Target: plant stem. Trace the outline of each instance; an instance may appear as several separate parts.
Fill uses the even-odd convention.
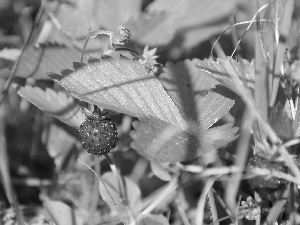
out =
[[[45,5],[46,0],[43,0],[40,7],[38,12],[35,18],[34,23],[31,29],[30,34],[23,48],[22,49],[21,53],[13,67],[8,79],[2,92],[1,91],[0,100],[0,106],[8,94],[8,91],[12,83],[14,77],[19,66],[21,59],[24,54],[26,49],[28,48],[30,44],[33,39],[34,35],[34,31],[36,30],[37,26],[39,23],[43,14],[44,14],[45,9],[44,5]]]
[[[122,201],[122,202],[125,206],[128,205],[127,193],[126,190],[125,183],[119,171],[111,159],[108,155],[109,154],[104,154],[105,157],[108,162],[113,173],[114,174],[118,184],[119,194],[119,196]]]

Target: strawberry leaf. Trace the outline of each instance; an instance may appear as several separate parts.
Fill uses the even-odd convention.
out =
[[[176,64],[168,63],[165,68],[163,74],[160,75],[160,79],[164,87],[175,103],[183,114],[186,119],[191,119],[198,122],[200,124],[201,130],[206,130],[227,113],[234,104],[234,100],[233,99],[235,96],[232,92],[220,85],[220,83],[205,73],[199,70],[196,66],[192,64],[190,60],[187,60]]]
[[[251,63],[247,61],[242,59],[239,61],[229,58],[225,60],[221,59],[216,60],[209,58],[210,59],[201,60],[197,59],[193,59],[192,63],[202,71],[211,76],[217,80],[225,86],[236,93],[242,98],[254,91],[254,83],[255,77],[254,64],[252,61]],[[226,67],[227,60],[229,61],[238,76],[237,79],[234,80],[227,70]]]
[[[24,87],[19,87],[18,94],[45,112],[50,114],[65,123],[76,128],[79,128],[80,124],[85,121],[85,116],[81,112],[78,105],[75,103],[73,98],[68,96],[63,92],[56,92],[51,89],[46,89],[45,91],[37,87],[26,86]]]
[[[80,58],[80,52],[74,49],[69,48],[61,45],[48,43],[49,44],[43,44],[38,47],[31,47],[27,49],[25,53],[22,57],[18,68],[16,72],[16,76],[21,77],[28,78],[28,77],[36,79],[49,79],[46,72],[53,71],[59,73],[62,68],[70,68],[73,61],[78,61]]]
[[[164,163],[173,163],[190,159],[200,156],[202,156],[207,153],[209,158],[210,156],[213,161],[214,154],[216,154],[216,149],[225,146],[236,138],[237,128],[233,128],[231,123],[199,132],[196,137],[178,127],[154,118],[143,118],[140,122],[136,121],[133,125],[134,129],[130,134],[134,141],[132,142],[131,147],[139,152],[143,156],[153,161],[158,161]]]
[[[88,65],[78,63],[74,63],[75,71],[69,70],[63,70],[61,78],[58,74],[50,74],[57,82],[76,97],[87,102],[112,110],[140,118],[144,116],[150,116],[181,127],[185,127],[185,122],[180,112],[170,97],[163,88],[158,80],[152,73],[148,74],[145,68],[139,63],[122,56],[118,59],[106,56],[100,60],[96,58],[90,58]]]

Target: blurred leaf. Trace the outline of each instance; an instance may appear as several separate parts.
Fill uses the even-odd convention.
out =
[[[57,44],[53,44],[47,43],[49,44],[42,44],[38,47],[31,47],[27,49],[25,53],[22,57],[18,68],[16,72],[16,76],[20,77],[38,79],[48,79],[47,72],[53,71],[58,73],[64,68],[70,68],[73,62],[80,60],[80,52],[74,49],[63,46]]]
[[[64,3],[58,6],[57,3],[53,4],[52,11],[61,25],[62,31],[75,38],[79,38],[84,39],[88,33],[89,27],[91,30],[104,29],[113,31],[115,28],[123,24],[131,31],[131,40],[135,41],[143,45],[149,44],[155,46],[168,45],[173,39],[179,40],[180,45],[188,49],[221,32],[229,25],[229,19],[233,12],[237,7],[240,0],[230,0],[226,1],[218,0],[204,0],[200,1],[196,0],[162,1],[157,0],[151,3],[147,8],[144,14],[141,10],[142,0],[104,0],[100,1],[90,0],[73,0],[68,4]],[[50,37],[50,40],[59,40],[56,38]],[[56,35],[52,33],[49,35]]]
[[[210,58],[205,60],[193,59],[192,63],[202,71],[216,79],[226,87],[233,91],[237,94],[242,98],[243,98],[250,93],[254,92],[255,71],[254,70],[254,62],[249,62],[243,59],[237,61],[229,57],[227,60],[220,59],[216,60]],[[228,72],[226,68],[226,64],[229,61],[238,76],[235,81]],[[245,88],[247,89],[248,93],[244,93]]]
[[[66,158],[71,156],[69,154],[72,149],[78,140],[73,136],[68,133],[62,128],[54,124],[51,124],[49,130],[48,138],[47,143],[47,149],[49,154],[54,160],[57,172],[58,171],[60,171],[65,165],[65,161],[69,159]]]
[[[19,57],[21,51],[18,49],[4,49],[0,51],[0,77],[6,79],[8,79],[9,75],[10,75],[10,71],[18,57]]]
[[[166,45],[170,43],[174,37],[176,30],[171,27],[166,21],[168,20],[168,15],[164,13],[143,13],[129,19],[124,25],[130,30],[131,34],[130,39],[144,45],[148,44],[152,46],[161,46]]]
[[[169,225],[169,223],[167,219],[167,218],[162,215],[157,215],[150,214],[143,216],[143,218],[139,221],[139,225]]]
[[[43,205],[50,217],[56,225],[83,225],[84,223],[75,210],[63,202],[57,201],[48,200],[43,202]]]
[[[89,29],[95,30],[99,29],[97,18],[97,9],[95,0],[72,0],[68,1],[51,2],[48,6],[51,11],[60,24],[63,32],[75,38],[84,38],[88,33]]]
[[[147,7],[147,14],[136,15],[131,20],[127,21],[126,25],[132,33],[132,39],[141,44],[149,44],[155,46],[168,44],[173,38],[175,38],[182,41],[182,46],[189,49],[194,46],[206,40],[210,37],[224,30],[229,24],[228,22],[230,17],[237,6],[238,0],[223,1],[221,0],[204,0],[200,1],[196,0],[181,0],[177,1],[167,0],[156,0]]]
[[[150,119],[143,118],[140,122],[136,121],[133,125],[134,129],[130,134],[134,141],[131,143],[132,148],[136,150],[145,157],[151,160],[166,163],[173,163],[190,159],[200,156],[207,156],[213,158],[216,153],[216,149],[225,146],[236,138],[237,128],[233,128],[232,124],[228,124],[206,130],[200,131],[196,134],[199,141],[199,145],[196,138],[187,132],[178,127],[157,119],[150,118]]]
[[[279,1],[274,1],[273,3],[268,6],[265,12],[260,14],[260,20],[265,19],[265,20],[258,23],[258,31],[260,43],[263,55],[266,62],[272,62],[273,60],[274,55],[274,51],[276,51],[276,42],[275,38],[276,26],[275,22],[277,19],[277,23],[279,19],[277,11],[279,7],[278,8]]]
[[[57,74],[49,74],[62,86],[76,97],[87,102],[112,110],[139,118],[143,116],[150,116],[184,128],[185,122],[180,112],[170,97],[163,88],[158,80],[152,73],[148,74],[144,67],[139,63],[122,56],[118,60],[108,56],[104,56],[101,60],[94,58],[90,58],[89,65],[74,63],[75,71],[69,70],[62,71],[62,78]]]
[[[290,34],[288,40],[288,48],[292,50],[290,50],[292,54],[292,58],[296,58],[294,59],[300,58],[300,21],[299,17],[298,19],[292,21],[291,27],[290,30]]]
[[[164,181],[169,181],[173,178],[172,177],[167,169],[164,168],[162,164],[156,161],[152,161],[150,162],[152,173],[153,171],[153,174],[159,178]]]
[[[269,122],[271,126],[278,136],[284,140],[288,140],[294,137],[293,125],[293,121],[286,110],[286,109],[280,102],[276,104],[269,110]]]
[[[101,180],[105,183],[106,187],[106,189],[101,181],[100,183],[99,181],[99,191],[102,198],[109,206],[112,212],[118,213],[119,212],[120,213],[122,218],[128,218],[128,216],[131,216],[131,213],[139,213],[135,211],[139,209],[141,209],[140,208],[142,204],[141,197],[141,193],[140,189],[137,184],[136,184],[126,177],[123,177],[124,179],[126,190],[126,195],[128,200],[128,204],[130,211],[128,211],[128,209],[120,199],[119,192],[118,184],[116,178],[112,172],[107,172],[101,176]],[[115,204],[117,205],[118,211],[117,210]]]
[[[19,49],[8,49],[6,48],[0,51],[0,58],[12,61],[18,60],[17,59],[19,56],[21,52],[21,50]]]
[[[61,43],[64,43],[69,46],[73,44],[69,37],[76,39],[77,45],[83,46],[83,40],[88,34],[90,29],[94,31],[101,29],[114,30],[121,25],[130,17],[140,11],[142,2],[141,0],[100,0],[74,0],[66,2],[57,2],[50,4],[51,11],[55,16],[56,20],[60,23],[61,30],[53,29],[47,40],[50,41],[57,41]],[[107,47],[107,39],[103,39],[104,35],[90,40],[87,49],[92,50],[99,49],[99,51],[104,51]]]
[[[201,130],[206,130],[224,116],[234,104],[234,100],[235,95],[213,78],[197,68],[189,59],[175,64],[171,63],[167,63],[163,73],[159,77],[165,89],[183,114],[186,119],[191,119],[199,122]]]
[[[104,0],[100,1],[95,1],[96,6],[97,10],[96,17],[100,25],[106,29],[113,30],[117,28],[119,26],[123,24],[129,19],[134,16],[141,12],[142,6],[142,0]]]
[[[56,92],[51,89],[46,89],[45,91],[37,87],[26,86],[24,87],[19,87],[18,94],[39,108],[43,111],[50,114],[65,123],[76,128],[79,128],[80,124],[85,121],[85,117],[80,110],[78,105],[74,101],[72,97],[67,96],[67,94],[63,92]]]
[[[297,61],[294,61],[290,67],[291,73],[291,77],[294,81],[298,82],[299,85],[300,81],[300,60],[295,60]]]
[[[104,28],[112,31],[122,24],[131,17],[138,14],[141,10],[142,0],[74,0],[69,1],[57,3],[57,2],[50,4],[51,9],[55,14],[56,18],[61,24],[62,30],[70,35],[75,38],[85,37],[90,29],[95,30]]]

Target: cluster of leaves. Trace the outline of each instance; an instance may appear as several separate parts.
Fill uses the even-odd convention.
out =
[[[2,89],[0,122],[7,126],[20,126],[16,116],[34,114],[32,146],[18,147],[10,143],[8,133],[5,140],[0,140],[1,161],[0,166],[2,180],[8,202],[13,205],[18,224],[24,224],[22,209],[14,197],[11,178],[8,171],[7,151],[23,150],[31,163],[39,157],[54,162],[50,170],[54,178],[40,180],[32,185],[40,187],[40,199],[51,220],[44,216],[43,224],[99,224],[117,224],[121,222],[128,224],[187,224],[219,223],[224,219],[226,224],[235,223],[239,220],[249,224],[254,220],[259,224],[264,221],[269,224],[276,221],[296,223],[298,193],[294,184],[299,185],[298,153],[293,145],[298,144],[299,128],[298,92],[299,70],[299,38],[299,21],[296,12],[292,20],[293,3],[282,3],[278,1],[263,5],[258,11],[262,17],[257,24],[257,44],[254,61],[250,62],[241,58],[237,60],[225,56],[221,46],[216,46],[218,58],[193,59],[194,49],[201,50],[201,44],[229,27],[232,13],[241,17],[250,17],[244,9],[252,4],[238,0],[223,1],[219,0],[182,0],[176,1],[156,0],[152,2],[137,0],[73,0],[69,1],[43,1],[33,24],[34,28],[22,50],[18,49],[5,49],[0,52],[0,79],[6,84]],[[110,153],[122,175],[124,186],[120,187],[120,177],[115,177],[119,172],[108,172],[103,156],[91,156],[84,151],[78,139],[78,129],[86,118],[81,108],[90,109],[94,106],[108,110],[110,117],[117,125],[119,143]],[[130,31],[130,41],[122,47],[110,44],[111,39],[101,35],[88,40],[90,30],[95,31],[102,30],[104,35],[112,32],[121,25]],[[27,186],[33,176],[30,171],[21,184]],[[15,166],[19,171],[24,162],[16,161]],[[15,216],[5,217],[4,223],[13,220]],[[286,40],[275,38],[284,35],[292,37]],[[250,188],[241,181],[246,178],[250,184]],[[287,47],[291,50],[284,54],[283,47]],[[238,195],[246,201],[237,202]],[[233,28],[233,37],[239,29]],[[11,114],[16,107],[19,112]],[[254,55],[243,55],[249,59]],[[0,129],[4,136],[4,125]],[[254,42],[246,42],[250,47]],[[28,103],[35,105],[38,110]]]

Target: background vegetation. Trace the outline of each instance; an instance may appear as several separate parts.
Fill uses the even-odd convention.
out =
[[[153,0],[67,0],[63,1],[1,0],[0,6],[0,168],[2,185],[0,191],[0,224],[56,224],[60,225],[77,224],[185,224],[300,224],[299,209],[299,118],[300,42],[299,1],[287,0],[254,1],[232,0]],[[78,127],[86,120],[86,115],[93,112],[94,106],[99,107],[117,126],[119,140],[116,147],[108,154],[96,155],[88,154],[83,148],[79,139]],[[125,27],[130,31],[130,39],[123,32]]]

